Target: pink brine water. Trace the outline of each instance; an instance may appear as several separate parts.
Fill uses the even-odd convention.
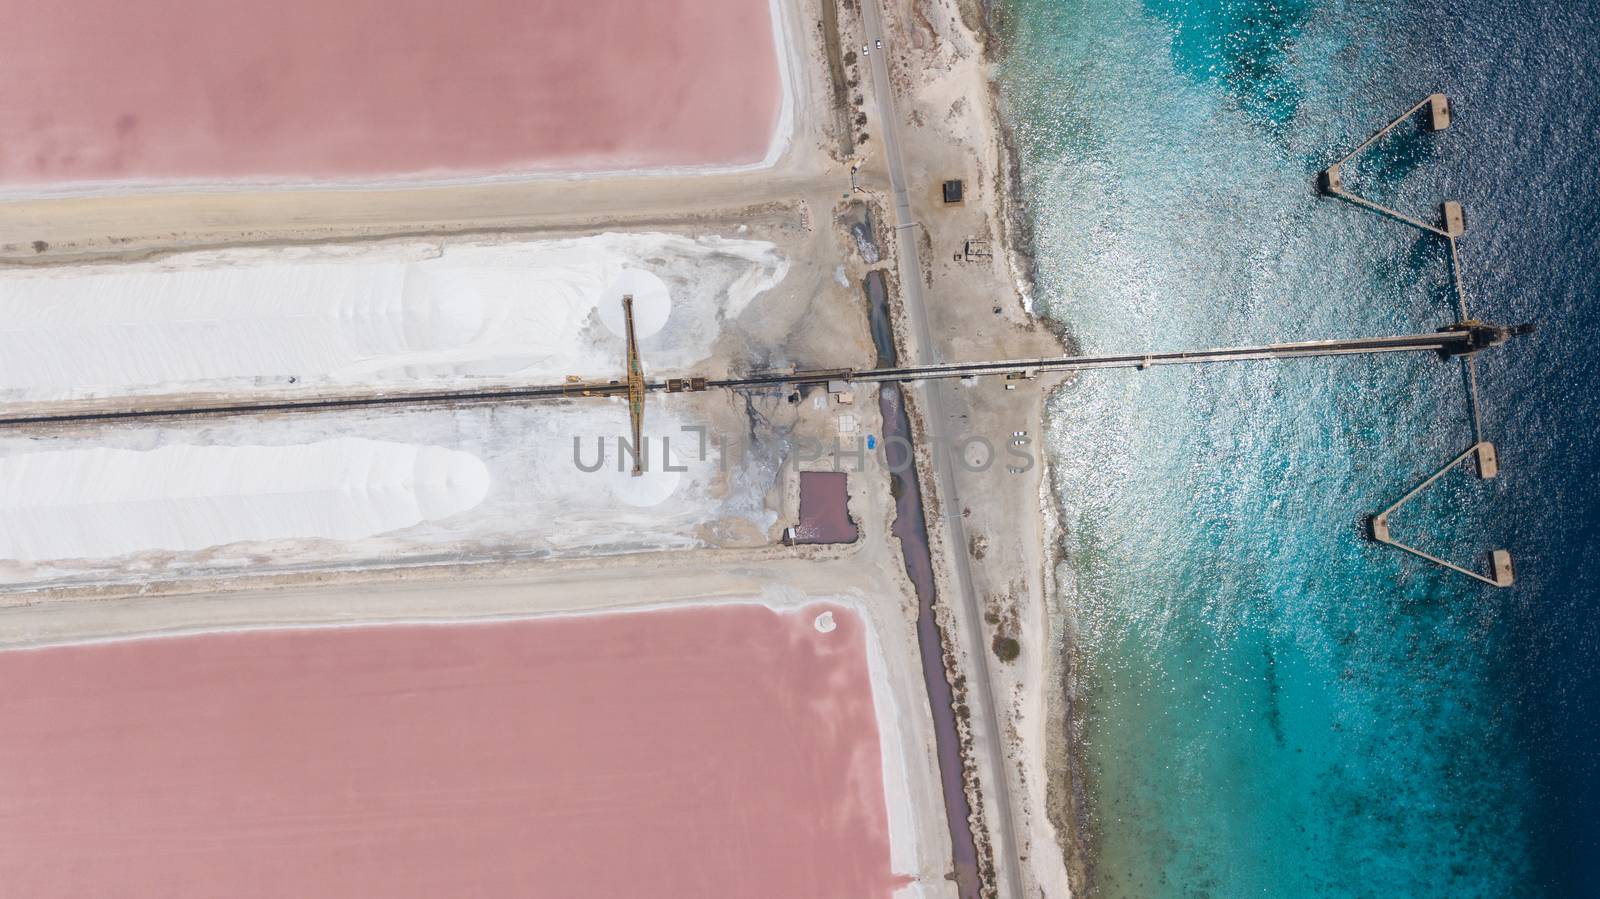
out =
[[[456,0],[447,4],[417,0],[149,0],[57,0],[47,3],[0,0],[0,143],[0,185],[244,179],[354,179],[401,176],[740,164],[760,162],[769,151],[781,106],[781,86],[768,0]]]
[[[0,652],[0,892],[26,897],[344,897],[537,896],[570,897],[886,897],[905,880],[891,874],[879,741],[861,618],[841,607],[817,606],[791,613],[744,605],[499,623],[257,631]],[[823,611],[832,611],[833,630],[813,626]]]

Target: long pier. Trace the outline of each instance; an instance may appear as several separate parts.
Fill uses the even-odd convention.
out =
[[[852,383],[883,383],[992,376],[1026,380],[1041,373],[1118,368],[1146,369],[1160,366],[1417,352],[1433,352],[1444,358],[1469,356],[1529,330],[1528,326],[1508,328],[1468,320],[1432,333],[1297,342],[1192,350],[1101,355],[1077,355],[865,369],[846,368],[772,371],[725,379],[674,378],[644,382],[644,391],[671,393],[814,385],[837,381]],[[499,386],[452,390],[376,392],[357,396],[315,397],[219,402],[148,401],[73,410],[0,412],[0,427],[274,414],[370,408],[440,405],[470,405],[585,397],[630,397],[630,383],[620,381],[586,382],[571,380],[560,384]]]

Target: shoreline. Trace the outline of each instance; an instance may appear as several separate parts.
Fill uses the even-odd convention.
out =
[[[1047,768],[1051,780],[1048,786],[1049,808],[1071,883],[1087,892],[1092,882],[1095,833],[1085,764],[1086,754],[1081,715],[1075,712],[1079,699],[1074,690],[1083,660],[1082,645],[1077,638],[1076,619],[1065,605],[1056,569],[1070,564],[1070,555],[1064,547],[1066,532],[1060,516],[1066,507],[1055,480],[1047,473],[1041,492],[1041,513],[1045,520],[1048,594],[1046,600],[1059,622],[1059,647],[1049,662],[1052,710],[1049,716],[1053,726],[1051,734],[1061,756],[1057,766]],[[1047,411],[1059,391],[1053,391],[1045,402]]]
[[[1077,669],[1079,653],[1071,611],[1064,606],[1056,569],[1068,561],[1060,516],[1064,506],[1052,474],[1051,450],[1045,443],[1036,509],[1042,534],[1042,607],[1048,656],[1042,660],[1044,703],[1040,736],[1045,776],[1042,809],[1055,836],[1055,845],[1064,865],[1069,892],[1088,888],[1093,835],[1084,777],[1082,739],[1073,719],[1072,672]],[[973,0],[980,5],[980,37],[989,71],[986,80],[1001,170],[996,175],[999,230],[1026,312],[1054,336],[1066,354],[1082,351],[1070,324],[1036,303],[1037,269],[1033,215],[1024,183],[1022,152],[999,69],[1005,65],[1009,52],[1010,8],[1007,0]],[[1068,386],[1064,376],[1043,390],[1034,422],[1043,436],[1049,436],[1049,409]]]
[[[1039,511],[1044,533],[1044,601],[1053,642],[1059,640],[1060,646],[1045,663],[1046,676],[1046,811],[1055,829],[1071,886],[1077,889],[1089,888],[1094,835],[1084,764],[1083,736],[1074,720],[1073,674],[1082,662],[1073,617],[1064,605],[1056,570],[1071,561],[1063,546],[1064,531],[1060,516],[1065,506],[1053,476],[1047,449],[1039,498]],[[1005,162],[1002,219],[1007,242],[1030,313],[1055,335],[1069,355],[1082,350],[1069,322],[1034,304],[1037,280],[1033,215],[1024,186],[1021,151],[998,70],[990,78],[1000,148]],[[1004,65],[1008,52],[1009,9],[1007,0],[983,0],[985,49],[995,70]],[[1041,402],[1040,431],[1048,436],[1049,410],[1068,385],[1063,381],[1045,392]],[[1059,762],[1049,750],[1053,746],[1059,749]]]
[[[1028,312],[1048,323],[1049,319],[1037,312],[1033,299],[1036,288],[1036,264],[1033,252],[1033,233],[1032,222],[1023,187],[1020,150],[997,69],[1003,65],[1007,54],[1005,0],[970,0],[980,4],[980,24],[978,34],[989,69],[987,81],[991,114],[1001,161],[996,183],[1002,239],[1021,295]]]

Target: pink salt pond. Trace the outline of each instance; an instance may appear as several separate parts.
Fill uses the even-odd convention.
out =
[[[343,180],[422,175],[469,175],[546,170],[584,171],[760,163],[772,147],[782,107],[782,87],[770,0],[456,0],[446,5],[422,0],[233,0],[229,2],[93,0],[0,1],[0,95],[0,186],[235,179]]]
[[[852,543],[858,538],[858,528],[848,514],[847,472],[810,471],[800,473],[799,523],[794,530],[794,543]]]
[[[0,893],[31,897],[437,897],[441,896],[886,897],[907,880],[891,874],[881,758],[862,618],[847,609],[823,604],[783,614],[761,606],[735,605],[495,623],[268,630],[0,652]]]

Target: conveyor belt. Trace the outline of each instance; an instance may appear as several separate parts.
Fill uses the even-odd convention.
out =
[[[940,364],[872,369],[836,369],[765,372],[734,378],[705,380],[705,388],[740,389],[833,382],[900,382],[936,378],[954,378],[1111,368],[1130,368],[1345,355],[1430,351],[1450,356],[1473,352],[1498,343],[1517,331],[1472,323],[1433,333],[1150,353],[1062,356],[1027,359]],[[49,412],[0,412],[0,426],[18,426],[273,414],[363,408],[435,405],[472,405],[593,396],[629,396],[627,383],[590,382],[451,390],[386,392],[344,397],[314,397],[219,403],[183,403],[157,398],[133,400],[120,407],[106,406]],[[654,392],[670,389],[667,381],[651,381],[643,389]]]

